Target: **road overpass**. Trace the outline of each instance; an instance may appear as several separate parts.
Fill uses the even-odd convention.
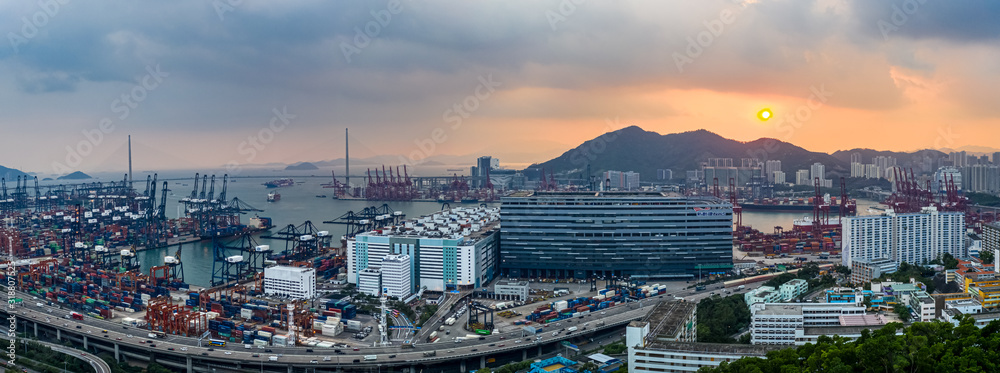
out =
[[[559,322],[560,327],[546,326],[544,333],[530,337],[515,333],[498,334],[460,343],[441,341],[434,343],[418,343],[411,349],[396,347],[365,347],[344,350],[338,355],[334,349],[299,347],[273,347],[266,349],[245,349],[242,344],[231,344],[225,348],[198,347],[197,339],[171,335],[162,339],[146,338],[148,331],[87,317],[83,321],[66,318],[70,310],[44,304],[40,308],[30,295],[24,295],[25,301],[13,310],[3,309],[0,314],[7,316],[11,313],[17,317],[19,331],[43,340],[72,341],[90,353],[108,352],[118,360],[126,359],[158,363],[174,370],[192,372],[232,372],[252,370],[263,372],[352,372],[374,370],[386,367],[413,372],[443,372],[466,371],[487,367],[497,367],[510,362],[517,362],[563,350],[561,342],[581,343],[595,337],[603,338],[613,333],[621,333],[628,322],[642,318],[656,301],[632,303],[608,309],[603,315],[599,312]],[[570,334],[563,330],[575,325],[579,330]],[[435,351],[435,356],[424,356],[428,351]],[[378,356],[372,360],[365,359],[370,355]]]

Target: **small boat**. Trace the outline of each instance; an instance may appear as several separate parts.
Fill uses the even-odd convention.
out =
[[[317,198],[327,198],[327,196],[325,195],[316,195]]]

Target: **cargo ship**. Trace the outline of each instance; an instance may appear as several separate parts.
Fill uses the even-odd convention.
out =
[[[787,198],[779,199],[767,199],[765,198],[741,203],[740,205],[744,211],[783,212],[796,212],[811,211],[814,209],[813,198],[804,199],[804,198],[791,199]],[[840,203],[836,197],[827,197],[826,200],[830,206],[830,213],[840,214]],[[846,215],[856,215],[857,211],[856,199],[849,199],[846,204]]]
[[[277,193],[273,192],[269,192],[267,196],[267,201],[270,202],[275,202],[280,201],[281,197],[281,195]]]
[[[285,187],[294,185],[293,179],[279,179],[270,181],[263,184],[268,188],[274,188]]]

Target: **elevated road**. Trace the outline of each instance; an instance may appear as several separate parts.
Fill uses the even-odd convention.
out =
[[[421,369],[425,372],[479,369],[486,365],[487,357],[500,361],[505,356],[510,361],[519,361],[560,349],[560,342],[585,340],[594,334],[604,338],[608,333],[619,333],[624,325],[633,320],[641,319],[655,302],[630,303],[580,317],[559,322],[557,326],[546,325],[542,334],[524,337],[520,332],[498,334],[458,343],[451,341],[440,341],[436,343],[416,343],[411,350],[398,347],[361,347],[341,350],[300,347],[278,347],[245,349],[242,344],[231,344],[225,348],[198,347],[197,339],[172,335],[162,339],[149,339],[145,330],[87,317],[82,321],[67,318],[69,310],[43,304],[30,295],[24,294],[24,303],[13,311],[3,308],[0,313],[13,312],[27,334],[55,336],[58,340],[66,338],[83,345],[88,351],[103,350],[113,353],[116,358],[151,359],[176,370],[192,372],[256,367],[263,371],[296,371],[319,367],[348,371],[380,366],[408,367],[412,370]],[[577,326],[578,330],[572,333],[565,332],[570,326]],[[434,366],[448,366],[436,371]]]

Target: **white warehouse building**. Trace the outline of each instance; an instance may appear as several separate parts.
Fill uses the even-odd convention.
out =
[[[297,299],[310,299],[316,297],[316,270],[313,268],[306,268],[282,266],[265,267],[264,274],[264,293],[267,295],[273,295],[286,296]]]
[[[359,234],[347,240],[347,282],[357,284],[361,289],[360,276],[365,269],[382,269],[382,259],[389,255],[405,255],[409,257],[410,294],[423,286],[429,291],[444,291],[454,289],[471,289],[483,286],[491,281],[496,275],[499,262],[498,236],[499,228],[499,208],[467,208],[460,207]],[[399,285],[385,283],[384,278],[382,288]]]

